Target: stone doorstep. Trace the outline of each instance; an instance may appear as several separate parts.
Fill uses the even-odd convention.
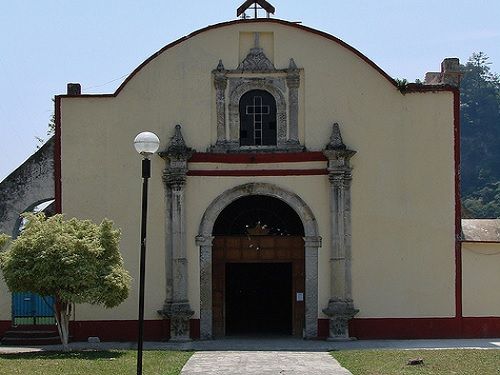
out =
[[[59,344],[61,341],[57,330],[38,330],[34,329],[26,330],[18,329],[14,329],[6,332],[0,342],[3,345],[7,345],[11,346],[16,345],[24,346],[33,345],[50,345]]]

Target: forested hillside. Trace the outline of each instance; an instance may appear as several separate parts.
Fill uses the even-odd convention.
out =
[[[490,70],[488,58],[484,53],[474,53],[462,68],[463,74],[461,84],[461,177],[462,204],[465,210],[474,218],[500,218],[500,76]]]

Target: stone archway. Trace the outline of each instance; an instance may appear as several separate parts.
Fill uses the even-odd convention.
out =
[[[305,268],[305,338],[312,338],[317,337],[318,297],[318,250],[321,245],[321,237],[319,236],[317,222],[311,210],[299,196],[276,185],[265,183],[248,183],[228,190],[217,197],[206,210],[200,223],[199,234],[196,238],[196,242],[200,249],[200,331],[202,340],[213,338],[212,319],[212,252],[213,230],[214,224],[219,215],[225,207],[237,199],[249,195],[263,195],[277,198],[285,202],[297,213],[301,220],[304,228]]]

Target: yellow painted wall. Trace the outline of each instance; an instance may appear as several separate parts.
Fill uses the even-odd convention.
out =
[[[3,279],[0,276],[0,321],[3,320],[10,320],[11,318],[11,294],[8,289]]]
[[[466,242],[462,244],[462,263],[463,285],[463,314],[465,317],[490,316],[500,316],[500,243],[468,243]]]
[[[299,105],[299,137],[310,151],[322,150],[329,139],[332,122],[340,122],[344,143],[358,152],[353,158],[352,214],[353,296],[360,317],[390,317],[453,316],[454,261],[453,98],[450,92],[401,94],[387,79],[351,51],[323,37],[281,24],[263,23],[245,23],[218,28],[199,34],[159,55],[140,70],[115,98],[62,98],[62,163],[63,209],[67,215],[101,220],[104,216],[113,219],[123,232],[121,247],[127,267],[135,278],[131,298],[111,312],[82,305],[77,308],[77,319],[136,319],[136,284],[139,256],[140,185],[140,159],[131,145],[136,134],[145,130],[155,131],[162,140],[161,150],[165,148],[176,124],[180,122],[187,145],[203,152],[216,140],[215,97],[211,73],[221,58],[227,69],[235,69],[239,62],[239,35],[260,30],[273,36],[274,61],[276,68],[286,68],[291,57],[302,70]],[[265,182],[274,183],[301,196],[314,212],[323,238],[319,267],[319,309],[326,307],[329,295],[329,244],[328,180],[326,176],[306,177],[189,177],[186,190],[187,234],[190,303],[199,317],[199,297],[198,252],[194,240],[202,214],[211,201],[225,190],[247,182]],[[146,319],[155,319],[164,299],[164,207],[162,175],[164,161],[155,156],[150,191]]]

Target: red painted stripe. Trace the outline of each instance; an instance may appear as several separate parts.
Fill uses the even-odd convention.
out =
[[[460,183],[460,92],[458,88],[456,88],[453,93],[454,99],[454,150],[455,172],[455,315],[458,319],[462,317],[462,266],[461,237],[461,206]]]
[[[90,321],[70,321],[70,333],[74,341],[87,341],[88,337],[97,336],[103,341],[137,341],[138,327],[138,320],[117,320],[99,321],[94,320]],[[144,323],[144,339],[150,341],[161,341],[169,338],[170,324],[169,320],[146,320]]]
[[[500,337],[500,317],[463,317],[461,321],[462,321],[462,332],[461,336],[465,338],[496,338]]]
[[[354,319],[349,322],[349,332],[351,336],[361,339],[426,339],[449,338],[460,338],[460,319],[454,318],[377,318],[369,319],[361,318],[359,319]]]
[[[449,85],[425,85],[421,84],[409,83],[406,88],[404,92],[405,94],[408,93],[434,92],[445,91],[455,91],[456,87]]]
[[[470,317],[466,318],[432,318],[368,319],[354,319],[349,323],[350,335],[362,339],[421,339],[444,338],[487,338],[500,336],[500,317]]]
[[[87,341],[88,337],[95,336],[99,337],[103,341],[136,341],[138,328],[136,320],[116,320],[94,321],[74,321],[70,322],[70,333],[73,337],[74,341]],[[144,339],[150,341],[162,341],[170,339],[170,322],[167,318],[163,320],[146,320],[144,323]],[[197,340],[200,336],[200,324],[199,319],[190,319],[190,337]]]
[[[211,163],[248,164],[270,163],[291,162],[302,162],[323,161],[327,161],[327,159],[322,152],[297,152],[295,153],[267,153],[261,154],[249,153],[225,154],[203,153],[195,153],[188,161],[192,163],[201,162]]]
[[[54,165],[55,203],[55,213],[62,213],[62,191],[61,168],[61,96],[55,96],[55,136],[54,159]]]
[[[195,339],[199,339],[201,335],[200,324],[200,319],[190,319],[190,338]]]
[[[4,320],[0,320],[0,338],[4,336],[5,332],[12,328],[12,321],[8,320],[2,321]]]
[[[249,176],[294,176],[317,175],[327,175],[328,173],[327,169],[278,169],[274,170],[270,169],[271,170],[189,170],[187,173],[188,176],[232,176],[236,177]]]
[[[359,339],[418,339],[453,338],[489,338],[500,337],[500,317],[467,317],[465,318],[362,318],[354,319],[349,322],[350,335]],[[107,321],[71,321],[70,326],[70,332],[75,341],[86,341],[89,336],[98,336],[103,341],[135,341],[137,337],[137,320],[109,320]],[[145,320],[145,339],[149,341],[161,341],[169,338],[170,326],[169,320]],[[318,319],[318,338],[328,338],[329,319]],[[199,319],[190,319],[191,338],[195,339],[199,338]],[[0,321],[0,329],[10,327],[10,321]]]

